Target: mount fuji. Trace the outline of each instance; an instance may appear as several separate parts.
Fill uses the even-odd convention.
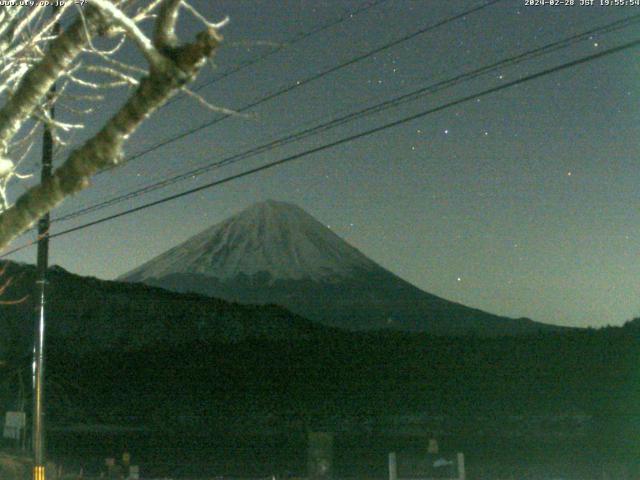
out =
[[[299,207],[292,204],[269,200],[257,204],[207,229],[119,278],[123,281],[139,282],[180,292],[193,292],[241,303],[280,305],[299,315],[330,326],[353,330],[393,329],[446,335],[469,334],[492,335],[521,334],[552,330],[556,327],[523,319],[505,318],[449,301],[421,290],[377,264]]]

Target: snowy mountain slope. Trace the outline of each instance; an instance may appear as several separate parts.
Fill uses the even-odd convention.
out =
[[[140,282],[181,292],[194,292],[242,303],[277,304],[307,318],[337,327],[358,330],[389,328],[445,334],[519,334],[555,328],[526,319],[509,319],[451,302],[418,289],[377,264],[335,234],[331,230],[295,205],[270,200],[256,204],[182,243],[121,277],[123,281]]]
[[[346,243],[330,230],[299,207],[284,202],[266,201],[252,206],[240,213],[204,231],[122,277],[130,281],[143,281],[150,278],[160,278],[172,274],[195,274],[224,279],[232,279],[240,275],[251,276],[267,272],[272,280],[292,279],[296,280],[307,279],[322,281],[330,278],[351,276],[354,272],[374,270],[379,267],[356,249]]]

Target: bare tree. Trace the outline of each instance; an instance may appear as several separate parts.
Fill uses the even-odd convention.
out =
[[[222,41],[218,31],[227,22],[211,23],[184,0],[88,0],[81,6],[72,1],[61,2],[52,17],[38,1],[31,7],[17,6],[0,7],[0,98],[3,102],[0,108],[0,248],[4,248],[17,236],[26,230],[40,217],[62,202],[64,198],[87,187],[91,177],[99,171],[117,165],[123,156],[123,146],[129,137],[151,113],[177,92],[186,88]],[[26,155],[41,124],[46,123],[54,133],[57,144],[63,145],[70,132],[83,127],[83,122],[64,123],[50,117],[50,107],[66,96],[76,100],[100,101],[102,89],[128,87],[131,91],[117,112],[103,124],[96,134],[69,152],[51,178],[29,189],[10,206],[6,193],[9,182],[24,177],[20,172],[20,162]],[[203,24],[202,30],[189,42],[181,42],[176,33],[176,25],[182,11],[192,15]],[[127,64],[117,59],[116,52],[126,43],[132,43],[144,57],[147,65],[143,68]],[[96,48],[97,38],[113,43],[111,48]],[[78,108],[78,113],[89,114],[92,108]],[[50,89],[55,83],[58,87],[54,92]]]

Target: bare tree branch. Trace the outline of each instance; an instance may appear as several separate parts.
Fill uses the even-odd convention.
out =
[[[130,39],[134,41],[145,57],[151,66],[158,67],[166,60],[155,48],[153,44],[142,31],[135,22],[108,0],[92,0],[92,4],[102,11],[105,15],[115,23],[123,28]],[[167,0],[168,3],[175,0]]]
[[[173,48],[177,46],[177,39],[175,33],[175,26],[177,21],[179,8],[181,4],[181,0],[166,0],[161,6],[158,19],[156,22],[154,33],[154,44],[158,49]]]
[[[73,61],[81,52],[88,39],[85,33],[85,27],[81,20],[77,20],[63,33],[52,42],[47,55],[34,67],[27,72],[23,77],[19,87],[0,110],[0,153],[6,154],[10,140],[41,103],[54,83],[63,72],[71,66]],[[86,21],[89,28],[97,28],[101,20],[98,11],[94,9],[88,9]]]
[[[194,78],[199,70],[213,53],[221,38],[215,29],[209,28],[197,35],[195,42],[162,51],[163,61],[151,64],[149,74],[140,80],[140,85],[119,111],[113,116],[97,134],[72,153],[60,168],[56,170],[51,178],[25,192],[15,204],[0,215],[0,248],[7,246],[11,240],[27,229],[44,214],[62,202],[65,197],[78,192],[88,186],[90,177],[102,169],[116,165],[121,157],[123,144],[147,117],[177,91]],[[49,68],[39,68],[52,80],[71,65],[70,59],[76,55],[86,40],[82,34],[83,26],[75,24],[77,30],[74,44],[67,32],[55,41],[60,51]],[[17,127],[17,123],[36,108],[28,102],[13,102],[17,104],[0,118],[0,141],[6,142]],[[44,81],[47,86],[44,90],[41,84],[29,86],[26,90],[33,102],[37,102],[36,95],[42,98],[52,82]],[[163,24],[168,28],[173,28],[173,22],[165,20]],[[170,5],[174,5],[174,0],[166,0]],[[27,84],[39,82],[24,80]],[[11,127],[6,127],[5,122],[11,123]],[[93,0],[99,4],[105,0]],[[56,67],[56,73],[51,72]]]

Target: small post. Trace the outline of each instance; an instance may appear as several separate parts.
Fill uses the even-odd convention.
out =
[[[459,452],[457,454],[458,480],[466,480],[465,464],[464,455],[463,453]]]
[[[333,434],[326,432],[310,432],[308,434],[307,472],[307,477],[312,480],[327,480],[331,478],[333,474]]]
[[[395,452],[391,452],[388,457],[389,473],[389,480],[397,480],[397,456]]]

